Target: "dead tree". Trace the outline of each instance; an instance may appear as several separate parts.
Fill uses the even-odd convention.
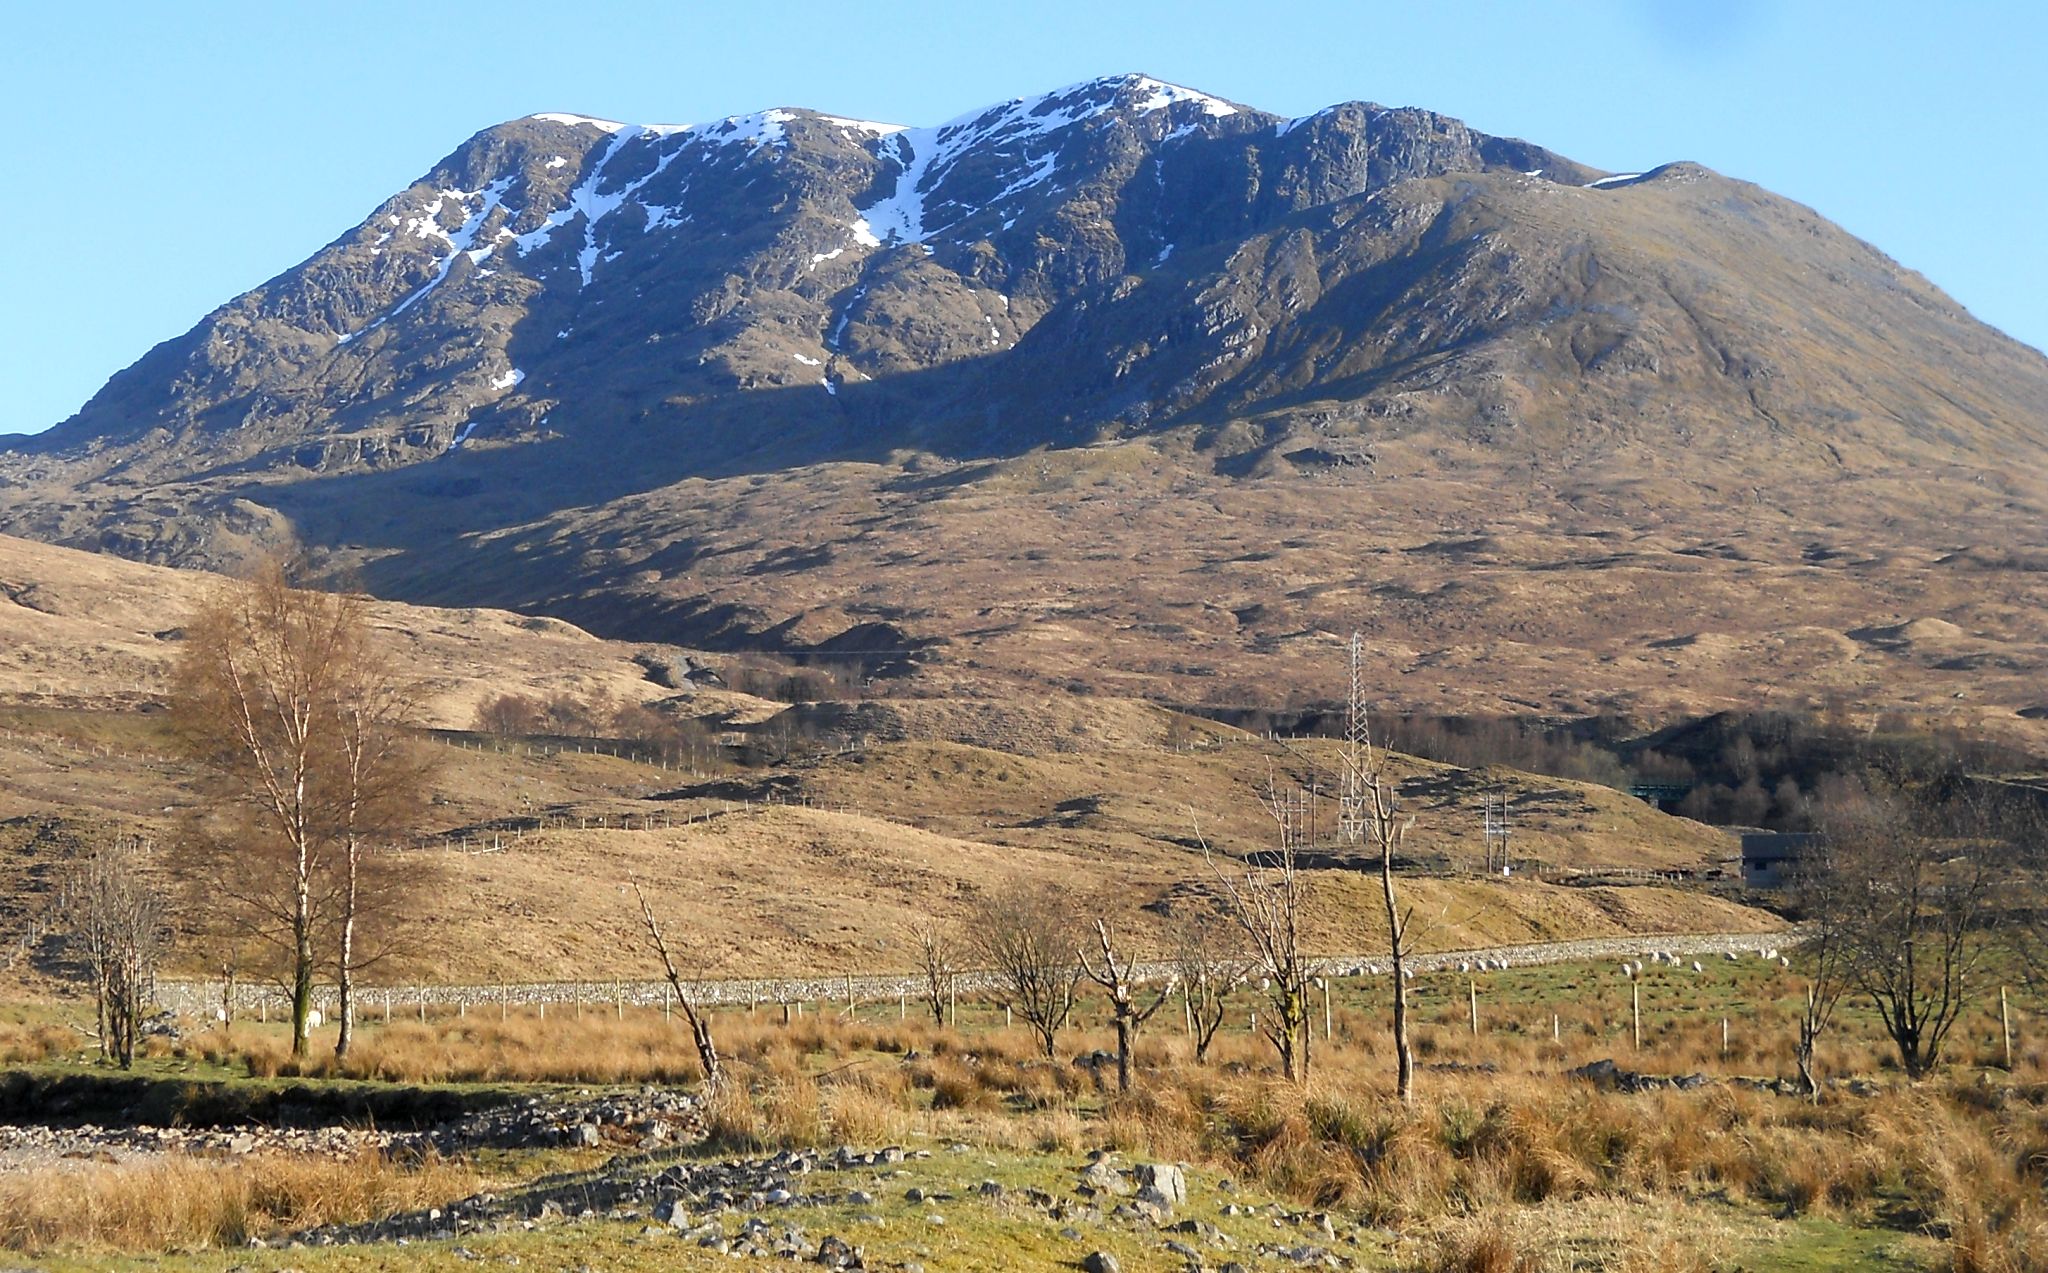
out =
[[[1350,674],[1339,831],[1345,841],[1377,855],[1387,924],[1392,972],[1392,1021],[1396,1059],[1398,1095],[1403,1102],[1412,1102],[1414,1063],[1408,1023],[1406,989],[1414,912],[1401,906],[1395,880],[1395,861],[1415,821],[1401,817],[1394,787],[1385,770],[1385,751],[1373,745],[1363,691],[1362,638],[1354,631],[1350,641]]]
[[[922,982],[922,994],[938,1028],[945,1028],[947,1002],[954,992],[956,972],[952,964],[951,942],[937,924],[927,919],[910,925],[909,933],[917,951]]]
[[[1209,857],[1225,899],[1226,912],[1244,936],[1261,975],[1261,987],[1271,1011],[1260,1028],[1276,1049],[1285,1078],[1306,1083],[1309,1061],[1306,1034],[1312,972],[1301,943],[1307,888],[1297,866],[1296,853],[1305,819],[1305,804],[1300,793],[1282,793],[1271,779],[1263,802],[1279,827],[1279,846],[1266,865],[1248,864],[1241,875],[1223,872]],[[1206,855],[1209,849],[1196,830]]]
[[[1136,976],[1137,964],[1136,956],[1129,956],[1120,964],[1113,951],[1109,925],[1099,917],[1095,923],[1101,954],[1100,965],[1095,964],[1085,950],[1077,950],[1077,957],[1086,976],[1104,989],[1109,999],[1117,1041],[1117,1072],[1119,1093],[1131,1092],[1131,1065],[1133,1040],[1137,1029],[1153,1015],[1175,990],[1177,982],[1171,976],[1146,1006],[1140,1007],[1135,996],[1142,981]]]
[[[1835,892],[1848,884],[1847,876],[1839,869],[1829,840],[1824,837],[1802,855],[1793,878],[1793,897],[1810,926],[1806,939],[1794,948],[1793,963],[1808,981],[1795,1050],[1795,1061],[1802,1086],[1811,1100],[1819,1100],[1820,1089],[1815,1064],[1818,1039],[1829,1029],[1840,1001],[1854,984],[1851,935],[1844,927],[1851,910]]]
[[[725,1080],[720,1058],[711,1032],[709,1019],[685,988],[659,924],[639,885],[635,882],[632,886],[640,907],[647,936],[662,964],[665,976],[690,1029],[703,1074],[706,1097],[714,1096],[723,1090]]]
[[[1073,916],[1061,895],[1054,889],[1028,890],[1013,886],[983,897],[970,920],[970,943],[978,959],[991,971],[1006,1005],[1013,1009],[1036,1035],[1047,1060],[1055,1058],[1057,1033],[1070,1019],[1082,971],[1074,959]]]
[[[94,987],[100,1053],[125,1069],[131,1068],[155,975],[169,936],[165,897],[149,877],[145,846],[124,838],[94,847],[66,873],[60,918],[84,956]]]
[[[1232,939],[1237,936],[1234,930],[1227,934],[1208,929],[1192,927],[1182,933],[1174,957],[1175,975],[1183,996],[1187,1032],[1192,1043],[1196,1064],[1205,1064],[1211,1044],[1227,1018],[1233,991],[1247,982],[1255,966]]]

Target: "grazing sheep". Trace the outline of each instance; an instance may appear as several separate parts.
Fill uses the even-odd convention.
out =
[[[1696,973],[1700,973],[1704,971],[1703,966],[1700,961],[1694,960],[1692,963],[1692,970]]]

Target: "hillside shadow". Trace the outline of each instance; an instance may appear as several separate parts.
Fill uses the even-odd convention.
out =
[[[969,406],[995,358],[986,355],[940,368],[842,385],[829,394],[821,384],[744,390],[708,410],[661,403],[623,405],[539,435],[504,432],[516,426],[510,414],[479,410],[469,444],[397,468],[316,475],[286,484],[256,481],[235,493],[289,515],[316,542],[382,553],[427,547],[428,537],[504,531],[565,510],[598,506],[687,482],[766,476],[834,462],[900,466],[904,451],[921,451],[947,463],[1010,458],[1037,445],[1005,430],[979,430],[961,418],[983,410]],[[902,490],[939,490],[968,483],[993,468],[902,473],[896,484]]]

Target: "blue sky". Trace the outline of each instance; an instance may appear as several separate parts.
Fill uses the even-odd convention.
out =
[[[513,116],[556,109],[639,122],[691,122],[783,104],[908,124],[934,123],[987,103],[1109,73],[1138,70],[1290,116],[1353,98],[1436,109],[1490,132],[1525,137],[1595,166],[1623,171],[1689,158],[1804,201],[1932,279],[1985,320],[2038,347],[2048,345],[2048,6],[2021,3],[1928,5],[1584,0],[1579,3],[1208,3],[901,3],[732,5],[501,0],[486,7],[362,0],[342,4],[79,2],[7,5],[0,33],[0,117],[7,121],[0,232],[0,432],[37,432],[72,413],[113,374],[220,303],[307,257],[480,128]]]

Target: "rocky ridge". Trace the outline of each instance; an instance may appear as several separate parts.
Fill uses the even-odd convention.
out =
[[[941,663],[1049,683],[1223,702],[1308,685],[1334,634],[1369,624],[1377,693],[1433,710],[1657,712],[1752,703],[1773,685],[1931,712],[1982,694],[1994,725],[2024,731],[2038,702],[2048,503],[2048,361],[1977,322],[1935,287],[1803,206],[1691,163],[1613,175],[1433,113],[1355,101],[1291,120],[1134,74],[1000,104],[932,128],[902,128],[791,108],[683,127],[540,115],[489,127],[312,257],[149,353],[57,429],[0,446],[0,530],[162,562],[221,566],[294,544],[402,600],[521,608],[637,640]]]

